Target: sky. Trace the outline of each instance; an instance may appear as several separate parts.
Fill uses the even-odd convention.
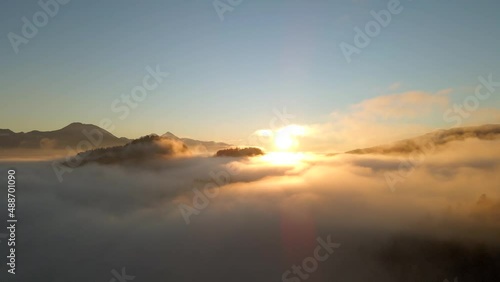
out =
[[[494,81],[500,81],[500,58],[497,53],[500,43],[499,1],[418,1],[400,0],[400,13],[392,14],[390,22],[348,61],[340,47],[342,42],[354,45],[355,27],[365,30],[365,25],[374,19],[371,11],[387,10],[389,1],[362,0],[320,1],[275,1],[253,0],[212,2],[207,0],[147,1],[72,1],[62,5],[35,34],[18,45],[12,44],[12,34],[23,36],[23,17],[33,24],[33,16],[43,10],[37,1],[5,1],[0,10],[0,127],[20,131],[59,129],[72,122],[99,124],[105,117],[113,123],[113,135],[133,138],[152,133],[160,134],[170,131],[179,136],[208,140],[230,141],[243,139],[257,130],[269,128],[277,109],[293,115],[292,123],[305,125],[313,132],[331,131],[352,134],[374,128],[373,124],[359,122],[360,118],[384,127],[386,131],[406,129],[409,134],[430,128],[450,127],[455,124],[443,118],[443,113],[455,103],[460,103],[474,92],[480,76],[487,78],[491,73]],[[167,74],[150,89],[143,100],[128,107],[126,116],[120,97],[143,85],[149,67]],[[500,97],[494,93],[485,101],[481,100],[476,114],[465,123],[478,124],[499,121]],[[229,9],[218,13],[216,6]]]

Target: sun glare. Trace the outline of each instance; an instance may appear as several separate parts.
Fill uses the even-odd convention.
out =
[[[271,152],[262,157],[262,160],[268,163],[276,165],[296,165],[300,163],[304,158],[304,154],[302,153],[280,152]]]
[[[274,139],[274,144],[276,148],[281,151],[290,151],[298,146],[298,142],[297,137],[305,135],[305,131],[304,127],[296,125],[290,125],[280,129],[276,131]]]
[[[288,134],[280,134],[275,138],[274,142],[277,149],[285,151],[291,149],[294,144],[294,140],[293,137]]]

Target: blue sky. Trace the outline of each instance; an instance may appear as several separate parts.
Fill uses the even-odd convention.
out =
[[[244,0],[220,20],[211,0],[153,1],[73,1],[60,6],[58,13],[26,44],[21,44],[16,55],[7,35],[11,32],[21,35],[22,17],[30,19],[40,8],[36,1],[4,1],[0,10],[0,61],[2,66],[0,76],[0,127],[20,131],[58,129],[74,121],[98,124],[102,118],[111,118],[116,126],[113,133],[119,136],[136,137],[154,132],[159,133],[171,131],[178,135],[204,139],[229,140],[243,138],[257,129],[266,127],[273,116],[273,109],[285,107],[297,117],[294,122],[302,124],[320,124],[330,122],[332,112],[345,112],[351,105],[383,95],[408,91],[422,91],[433,93],[452,87],[451,101],[458,101],[471,94],[478,83],[478,76],[492,75],[500,80],[500,22],[498,1],[401,1],[403,9],[359,55],[354,55],[351,63],[347,63],[339,47],[340,42],[353,43],[354,27],[362,27],[373,18],[369,11],[386,9],[388,1],[363,0],[353,1]],[[142,82],[147,66],[158,66],[170,75],[121,121],[110,108],[112,102]],[[495,94],[484,107],[500,108],[499,97]],[[425,123],[440,126],[441,120],[423,119]]]

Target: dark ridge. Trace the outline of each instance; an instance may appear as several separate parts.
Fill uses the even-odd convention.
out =
[[[489,124],[489,125],[478,126],[470,127],[454,128],[446,130],[441,130],[433,132],[413,138],[402,140],[389,144],[348,151],[347,154],[408,154],[417,151],[424,151],[427,149],[436,147],[438,148],[444,146],[453,141],[463,141],[467,139],[474,138],[481,140],[496,140],[500,138],[500,125]]]
[[[246,148],[232,148],[220,150],[214,155],[217,157],[251,157],[260,155],[264,155],[264,153],[261,149],[253,147],[248,147]]]
[[[151,134],[134,140],[123,146],[117,146],[105,148],[98,148],[79,153],[69,161],[67,161],[62,164],[69,167],[78,167],[93,162],[101,164],[114,164],[138,162],[174,156],[178,154],[187,153],[189,150],[187,146],[180,141],[159,136],[155,134]]]

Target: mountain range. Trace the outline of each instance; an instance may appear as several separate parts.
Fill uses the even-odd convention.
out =
[[[107,131],[95,125],[76,122],[68,125],[60,129],[51,131],[41,131],[35,130],[28,132],[20,132],[16,133],[9,129],[0,129],[0,150],[13,149],[34,149],[57,150],[65,150],[68,146],[74,149],[83,141],[88,145],[91,144],[90,148],[88,146],[83,149],[91,149],[118,146],[123,146],[133,140],[123,137],[118,137]],[[169,132],[161,136],[182,141],[189,147],[211,151],[216,151],[222,148],[228,147],[231,145],[222,142],[204,141],[196,140],[188,138],[180,138]]]
[[[176,136],[172,133],[171,132],[167,132],[160,137],[164,137],[169,138],[176,140],[182,141],[187,147],[192,148],[196,148],[208,151],[216,151],[232,146],[229,144],[221,142],[207,141],[203,141],[187,138],[180,138]]]
[[[28,155],[37,156],[52,154],[56,151],[67,153],[67,146],[78,152],[95,149],[119,146],[123,146],[133,141],[131,138],[117,137],[109,132],[95,125],[76,122],[57,130],[51,131],[42,131],[34,130],[26,133],[22,132],[16,133],[9,129],[0,129],[0,158],[20,155],[19,151],[26,151]],[[398,141],[388,144],[348,151],[347,154],[405,154],[420,150],[424,150],[430,146],[438,148],[442,147],[453,141],[462,141],[466,139],[473,138],[484,140],[500,140],[500,124],[489,124],[487,125],[455,128],[444,130],[439,130],[415,137]],[[190,149],[199,152],[214,152],[232,147],[224,142],[203,141],[187,138],[180,138],[168,131],[160,137],[180,141]],[[85,148],[81,148],[81,141],[87,141]]]
[[[452,141],[462,141],[468,139],[474,138],[482,140],[496,140],[500,139],[500,124],[490,124],[478,126],[461,127],[444,130],[439,130],[415,137],[394,142],[394,143],[354,150],[345,152],[349,154],[407,154],[416,151],[424,151],[435,148],[438,149],[445,146]]]

